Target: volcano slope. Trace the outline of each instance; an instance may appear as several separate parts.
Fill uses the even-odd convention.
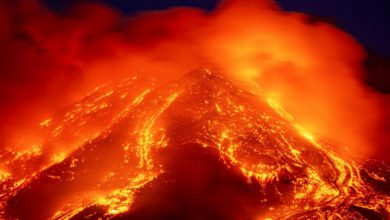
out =
[[[307,133],[279,106],[271,100],[267,100],[243,90],[221,74],[212,72],[207,69],[198,69],[174,81],[157,86],[155,81],[138,77],[119,83],[100,87],[83,99],[41,124],[47,135],[43,142],[30,152],[2,151],[2,166],[7,168],[1,176],[1,217],[9,219],[261,219],[388,219],[390,170],[387,165],[373,161],[363,164],[343,158],[332,151],[331,147],[318,141]]]

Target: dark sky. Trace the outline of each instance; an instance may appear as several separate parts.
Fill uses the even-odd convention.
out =
[[[303,12],[328,18],[336,24],[354,36],[369,49],[374,50],[382,54],[390,55],[390,0],[325,0],[318,1],[314,0],[279,0],[280,3],[285,9],[290,10]]]
[[[390,0],[290,0],[279,0],[277,1],[286,11],[296,11],[305,13],[313,16],[314,18],[330,22],[346,31],[352,35],[367,49],[368,53],[366,64],[368,71],[366,82],[377,90],[384,93],[390,93]],[[208,10],[213,10],[220,0],[42,0],[47,2],[49,7],[59,11],[65,9],[73,4],[84,2],[100,2],[111,6],[121,11],[125,14],[132,14],[144,10],[159,9],[163,9],[176,6],[187,6],[196,7]]]
[[[286,10],[303,12],[320,17],[337,25],[356,37],[357,39],[369,49],[373,50],[383,55],[390,56],[390,0],[300,0],[278,0],[279,4]],[[162,9],[175,6],[192,6],[211,10],[217,5],[218,0],[157,0],[99,0],[118,9],[127,14],[130,14],[141,10],[158,9]],[[80,0],[47,0],[50,6],[60,10],[76,2],[80,2]]]

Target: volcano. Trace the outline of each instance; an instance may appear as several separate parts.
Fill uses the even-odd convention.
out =
[[[390,170],[388,166],[375,161],[361,163],[345,158],[334,151],[332,146],[316,139],[306,131],[278,104],[247,91],[241,86],[220,73],[203,68],[191,72],[176,80],[165,83],[143,77],[137,77],[118,83],[100,87],[86,97],[49,119],[42,122],[40,128],[46,132],[44,142],[29,152],[17,152],[4,150],[1,154],[2,166],[8,168],[1,174],[1,217],[7,219],[320,219],[389,219]]]

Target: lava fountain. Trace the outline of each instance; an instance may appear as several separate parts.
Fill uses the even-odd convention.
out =
[[[222,4],[218,10],[209,14],[193,9],[173,9],[168,11],[140,14],[124,26],[121,17],[108,9],[90,5],[75,9],[74,14],[63,17],[48,12],[29,1],[19,15],[16,9],[9,19],[32,18],[18,29],[35,45],[26,49],[18,40],[0,36],[9,42],[9,50],[22,55],[17,60],[41,61],[28,63],[34,74],[43,80],[26,85],[35,101],[26,101],[26,94],[15,92],[19,85],[8,86],[3,90],[14,98],[2,111],[10,116],[13,110],[18,109],[11,122],[19,122],[27,118],[38,118],[46,114],[51,116],[39,122],[39,127],[28,127],[39,135],[36,139],[9,123],[2,124],[2,130],[11,137],[6,143],[18,143],[0,148],[0,217],[6,219],[304,219],[388,219],[390,208],[389,186],[390,170],[388,164],[373,160],[363,162],[362,157],[356,157],[351,152],[369,153],[370,146],[375,146],[372,132],[383,135],[376,127],[382,113],[377,104],[382,101],[380,95],[366,88],[361,82],[363,51],[352,38],[330,25],[309,23],[303,15],[282,13],[272,1],[260,1],[256,4],[233,1]],[[82,76],[78,85],[72,84],[74,77],[49,77],[48,71],[76,72]],[[64,89],[54,93],[56,99],[61,98],[61,105],[46,94],[54,86],[62,85]],[[5,69],[19,73],[20,69],[10,62],[3,65]],[[92,20],[91,12],[84,9],[92,9],[92,15],[104,14],[110,19]],[[43,21],[34,16],[39,13],[55,19]],[[19,110],[25,101],[30,109]],[[61,32],[58,28],[59,23],[67,31]],[[26,142],[23,147],[17,147],[21,140]],[[61,35],[70,32],[70,38]],[[73,21],[82,21],[81,26]]]

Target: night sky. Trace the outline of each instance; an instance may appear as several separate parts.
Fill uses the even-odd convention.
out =
[[[311,0],[278,0],[279,4],[286,10],[291,11],[297,11],[320,17],[342,28],[354,36],[363,44],[368,48],[376,51],[384,55],[390,56],[390,1],[386,0],[362,0],[358,1],[354,0],[320,0],[315,1]],[[219,0],[166,0],[162,1],[150,0],[133,0],[129,1],[123,0],[103,0],[99,1],[118,9],[126,14],[131,14],[138,11],[154,9],[163,9],[176,6],[189,6],[202,8],[208,10],[212,10],[217,4]],[[55,9],[61,10],[73,4],[78,1],[72,0],[48,0],[48,4]]]
[[[386,93],[390,93],[390,78],[388,74],[390,70],[390,0],[341,0],[298,0],[277,0],[284,10],[302,12],[310,15],[315,19],[332,23],[346,31],[355,37],[366,48],[368,55],[366,65],[370,73],[367,77],[367,83],[375,88],[379,91]],[[76,3],[85,2],[100,2],[111,6],[119,10],[123,13],[129,15],[146,10],[158,10],[178,6],[187,6],[196,7],[208,10],[213,10],[219,2],[218,0],[163,0],[159,1],[153,0],[57,0],[46,0],[47,5],[57,11],[62,11]]]

